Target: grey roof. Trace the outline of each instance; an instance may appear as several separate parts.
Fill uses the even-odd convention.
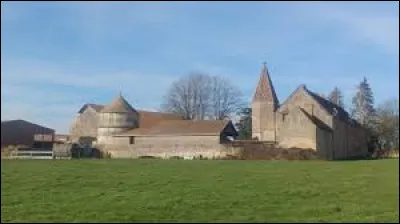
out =
[[[349,119],[349,115],[346,111],[345,109],[338,105],[333,103],[330,101],[313,92],[306,88],[304,88],[306,92],[318,102],[329,114],[336,117],[340,120],[346,121]]]
[[[87,107],[89,107],[93,108],[96,112],[100,112],[104,107],[104,105],[102,105],[87,103],[89,104],[84,104],[84,105],[78,112],[78,113],[82,113]]]
[[[14,125],[19,127],[22,128],[25,126],[30,125],[28,126],[36,127],[36,128],[50,132],[55,132],[55,130],[44,126],[42,125],[36,124],[25,120],[19,119],[15,119],[17,120],[9,120],[1,121],[2,126],[3,128],[3,125]]]
[[[348,113],[345,109],[338,105],[333,103],[314,92],[310,90],[303,84],[302,84],[297,87],[295,91],[293,91],[289,97],[285,99],[285,101],[281,104],[279,108],[283,108],[282,107],[296,92],[301,90],[303,91],[311,97],[328,113],[332,116],[336,117],[340,120],[349,124],[355,127],[361,127],[361,125],[355,120],[350,117]]]
[[[103,113],[137,113],[137,111],[126,101],[122,95],[119,95],[117,98],[108,105],[103,108],[100,112]]]
[[[361,127],[361,124],[349,116],[348,112],[342,107],[334,103],[329,100],[324,98],[317,94],[311,91],[304,86],[304,90],[320,104],[329,114],[336,117],[340,120],[349,124],[356,127]]]

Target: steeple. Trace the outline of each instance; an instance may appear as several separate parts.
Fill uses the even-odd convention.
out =
[[[269,102],[273,103],[275,108],[279,105],[279,102],[274,89],[267,67],[266,63],[264,61],[263,66],[260,75],[260,77],[255,93],[253,97],[253,102],[259,101]]]

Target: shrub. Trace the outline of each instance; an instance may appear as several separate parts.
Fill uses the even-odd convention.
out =
[[[1,158],[6,158],[10,157],[12,152],[15,151],[16,151],[20,149],[24,150],[25,149],[29,149],[29,147],[25,145],[7,145],[9,146],[4,146],[6,147],[1,148]]]
[[[229,154],[225,156],[220,158],[220,159],[225,160],[238,160],[239,158],[240,157],[233,155],[229,155]]]
[[[171,157],[168,158],[170,159],[182,160],[185,158],[178,156],[173,156]]]
[[[161,157],[149,156],[140,156],[137,158],[142,159],[158,159]]]
[[[318,157],[315,150],[311,149],[289,148],[290,149],[282,148],[277,148],[273,143],[263,142],[246,142],[237,142],[233,147],[239,148],[236,158],[231,156],[230,155],[230,159],[256,160],[307,160],[318,159]]]

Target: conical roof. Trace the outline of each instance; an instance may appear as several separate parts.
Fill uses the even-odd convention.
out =
[[[266,101],[274,103],[274,105],[278,106],[279,102],[276,94],[267,68],[266,64],[265,62],[261,72],[260,77],[255,93],[253,97],[253,102],[256,101]]]
[[[104,107],[101,111],[101,113],[137,113],[137,112],[124,98],[121,94],[119,96],[108,105]]]

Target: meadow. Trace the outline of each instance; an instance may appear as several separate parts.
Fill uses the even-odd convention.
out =
[[[49,161],[31,160],[1,160],[1,222],[399,222],[399,160],[341,161],[230,161],[200,160],[193,161],[173,160],[54,160]]]

